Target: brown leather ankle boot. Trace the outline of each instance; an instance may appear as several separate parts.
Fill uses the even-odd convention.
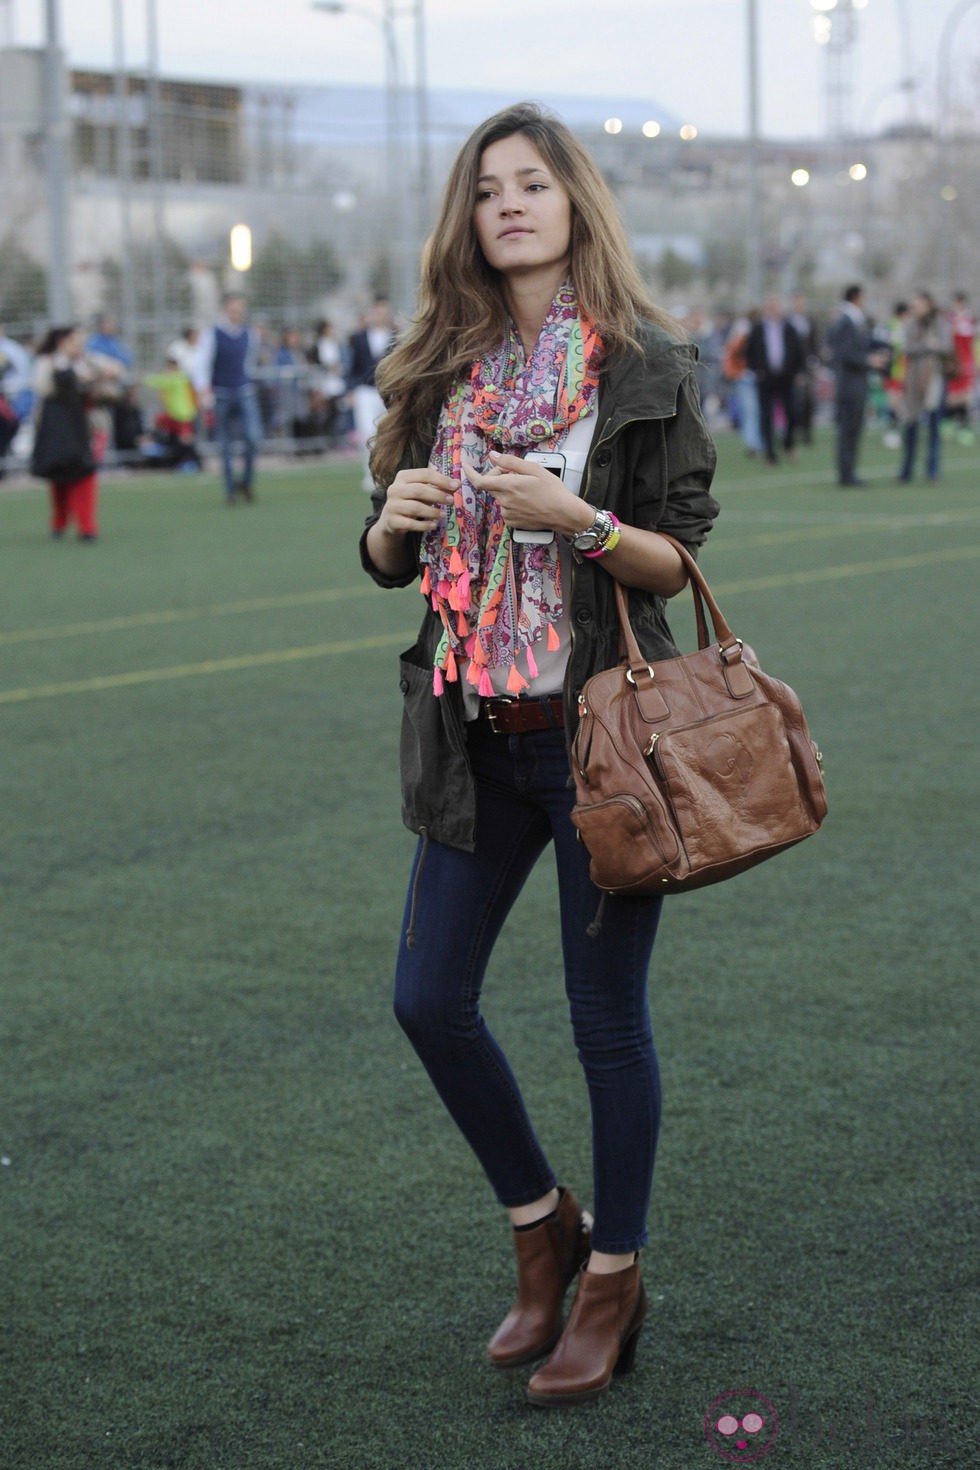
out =
[[[591,1243],[591,1222],[568,1190],[561,1187],[557,1210],[529,1229],[514,1230],[513,1235],[518,1271],[518,1293],[515,1303],[488,1346],[486,1355],[494,1366],[505,1368],[521,1366],[549,1353],[561,1334],[563,1300],[569,1284],[589,1254]]]
[[[531,1403],[551,1407],[585,1402],[605,1392],[614,1373],[626,1373],[633,1368],[638,1339],[648,1305],[637,1258],[629,1268],[609,1274],[594,1274],[581,1270],[576,1297],[562,1336],[547,1362],[532,1376],[526,1393]]]

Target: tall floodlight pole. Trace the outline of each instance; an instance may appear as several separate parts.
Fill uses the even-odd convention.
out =
[[[938,170],[940,177],[940,228],[938,269],[940,290],[943,300],[948,299],[952,286],[952,265],[953,207],[958,193],[950,178],[951,160],[951,57],[954,34],[961,20],[980,0],[961,0],[948,16],[940,38],[937,68],[937,102],[936,135],[938,146]]]
[[[405,307],[406,248],[407,180],[403,162],[403,138],[401,122],[401,86],[394,0],[382,0],[381,25],[384,40],[385,62],[386,150],[387,207],[395,228],[388,234],[388,248],[393,254],[392,285],[396,308]]]
[[[49,250],[47,293],[49,319],[54,322],[67,323],[71,316],[70,267],[70,193],[69,189],[68,124],[65,103],[65,68],[61,46],[59,0],[45,0],[44,106],[45,180]]]
[[[385,163],[386,197],[384,213],[384,233],[392,267],[392,295],[395,308],[408,312],[414,300],[418,257],[427,214],[425,202],[429,186],[427,96],[424,61],[424,0],[381,0],[379,9],[346,0],[313,0],[313,8],[333,15],[358,14],[381,28],[385,62]],[[398,39],[398,19],[414,20],[414,69],[413,82],[416,142],[416,166],[408,164],[407,136],[409,131],[403,113],[402,67]],[[411,187],[419,198],[414,211],[409,196]]]
[[[149,170],[152,194],[152,224],[151,237],[153,286],[154,332],[160,338],[164,327],[167,308],[166,280],[165,230],[166,226],[163,187],[163,146],[160,80],[158,13],[156,0],[146,0],[147,64],[147,125],[149,148]],[[162,341],[156,345],[163,347]]]
[[[121,288],[120,317],[122,336],[131,343],[134,339],[136,310],[133,268],[133,244],[131,210],[131,193],[132,173],[129,83],[126,75],[123,0],[113,0],[114,97],[116,110],[116,160],[121,237],[120,284]]]
[[[748,99],[749,125],[748,170],[748,220],[747,235],[748,257],[748,285],[750,305],[760,305],[763,287],[762,250],[763,223],[760,172],[758,30],[757,0],[747,0]]]
[[[432,174],[428,109],[428,92],[426,50],[427,46],[425,8],[424,0],[415,0],[415,74],[414,79],[418,169],[416,251],[418,257],[431,225],[430,211],[432,187]]]

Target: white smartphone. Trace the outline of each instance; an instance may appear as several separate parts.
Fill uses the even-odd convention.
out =
[[[565,456],[556,452],[531,450],[524,456],[525,460],[541,464],[551,473],[560,479],[563,478],[566,466]],[[549,544],[554,541],[555,534],[553,529],[544,529],[538,530],[517,528],[512,531],[512,538],[515,543],[536,544]]]

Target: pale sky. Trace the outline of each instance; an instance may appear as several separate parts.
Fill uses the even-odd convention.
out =
[[[748,119],[745,30],[749,0],[425,0],[429,86],[513,92],[514,99],[574,91],[586,95],[647,100],[713,134],[745,134]],[[226,81],[260,81],[380,83],[383,75],[381,0],[353,0],[345,16],[315,13],[311,0],[156,0],[163,74]],[[944,23],[960,0],[869,0],[857,16],[852,117],[859,132],[909,118],[909,98],[897,89],[904,76],[914,78],[917,119],[930,122],[935,114],[937,60]],[[824,86],[827,53],[811,39],[811,0],[756,0],[759,18],[762,132],[771,137],[811,137],[825,132]],[[110,66],[112,61],[114,0],[61,0],[63,37],[72,65]],[[956,29],[950,76],[953,96],[967,97],[980,55],[980,4],[965,13]],[[42,37],[43,0],[0,0],[0,40],[35,46]],[[146,61],[145,0],[122,0],[127,60],[137,68]]]

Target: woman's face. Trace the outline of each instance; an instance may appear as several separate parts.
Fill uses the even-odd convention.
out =
[[[59,351],[67,357],[75,360],[82,355],[84,344],[84,338],[81,329],[76,329],[63,338],[59,346]]]
[[[912,304],[912,311],[913,315],[919,318],[924,318],[928,316],[932,309],[931,302],[925,296],[917,294],[913,297]]]
[[[525,135],[517,133],[489,145],[481,156],[473,220],[478,243],[488,264],[509,278],[542,272],[557,275],[556,286],[566,273],[570,262],[572,210],[568,192],[550,170],[541,155]]]

